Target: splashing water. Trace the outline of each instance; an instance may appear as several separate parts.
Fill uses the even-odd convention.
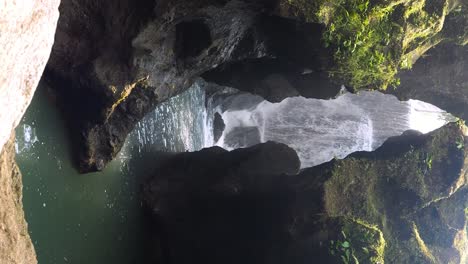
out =
[[[434,130],[449,122],[457,120],[453,116],[434,106],[420,101],[414,100],[403,102],[390,95],[385,95],[379,92],[362,92],[358,94],[345,93],[336,99],[330,100],[309,99],[301,97],[288,98],[279,103],[272,103],[265,101],[245,109],[229,110],[229,104],[221,107],[228,110],[221,113],[226,126],[221,137],[215,144],[228,149],[247,147],[261,142],[272,141],[284,143],[295,149],[301,161],[303,168],[317,165],[328,161],[334,158],[343,158],[356,151],[372,151],[382,145],[387,138],[397,136],[410,129],[426,133]]]

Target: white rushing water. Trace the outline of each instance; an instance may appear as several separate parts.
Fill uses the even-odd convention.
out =
[[[378,92],[362,92],[358,94],[346,93],[333,100],[308,99],[301,97],[288,98],[279,103],[272,103],[263,101],[253,106],[249,106],[245,109],[240,109],[236,102],[236,109],[230,110],[229,104],[218,108],[227,110],[221,112],[222,118],[226,126],[220,138],[215,144],[228,149],[247,147],[261,142],[272,141],[284,143],[295,149],[301,161],[303,168],[317,165],[328,161],[334,158],[343,158],[356,151],[372,151],[382,145],[387,138],[400,135],[405,131],[411,129],[425,133],[435,130],[448,122],[457,120],[453,116],[434,106],[417,100],[399,101],[396,97]]]
[[[258,96],[244,93],[237,93],[234,89],[226,88],[216,92],[214,96],[207,97],[205,88],[209,85],[199,80],[187,91],[162,103],[139,122],[127,138],[125,145],[117,158],[124,165],[136,153],[156,151],[168,151],[173,152],[196,151],[206,147],[217,145],[229,150],[253,145],[261,142],[272,141],[284,143],[297,150],[303,168],[326,162],[334,158],[343,158],[356,151],[372,151],[379,147],[388,137],[397,136],[410,129],[426,133],[436,129],[451,121],[457,120],[453,116],[434,106],[417,100],[399,101],[396,97],[376,92],[362,92],[358,94],[345,93],[333,100],[308,99],[301,97],[288,98],[279,103],[271,103]],[[23,138],[16,146],[17,153],[30,149],[35,143],[40,143],[35,131],[35,123],[29,125],[25,124],[17,132],[19,137]],[[218,139],[214,134],[214,114],[219,112],[225,125],[224,130],[219,130]]]

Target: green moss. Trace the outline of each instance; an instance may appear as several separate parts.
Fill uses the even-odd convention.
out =
[[[134,88],[139,87],[145,89],[148,87],[148,80],[149,76],[145,77],[137,80],[133,83],[125,85],[123,88],[119,89],[115,86],[110,85],[112,86],[109,87],[111,91],[115,94],[118,94],[115,101],[106,112],[106,120],[108,120],[118,106],[127,99],[127,98],[132,92]],[[122,90],[119,93],[118,90]]]
[[[334,217],[344,217],[366,226],[374,227],[382,232],[382,240],[386,241],[382,253],[387,263],[443,263],[445,249],[442,242],[449,236],[454,236],[452,228],[442,220],[447,216],[434,215],[429,207],[451,216],[460,210],[450,209],[445,205],[439,204],[465,185],[464,174],[459,172],[463,166],[464,150],[456,147],[456,139],[461,137],[464,128],[459,124],[452,123],[443,128],[417,139],[417,136],[409,136],[399,144],[387,144],[374,153],[358,153],[343,160],[336,160],[328,172],[330,176],[324,184],[324,205],[327,215]],[[363,233],[354,227],[342,227],[347,239],[340,238],[338,242],[348,241],[352,249]],[[362,255],[355,250],[350,251],[361,263],[377,263],[361,261]],[[458,239],[464,243],[467,236]],[[451,201],[452,204],[460,205],[460,203]],[[463,210],[467,205],[461,205]],[[431,226],[434,219],[434,227]]]
[[[386,244],[383,234],[378,227],[359,219],[345,219],[342,223],[340,233],[336,240],[331,240],[329,250],[332,255],[338,257],[342,263],[384,263],[385,250]]]
[[[308,21],[326,24],[326,29],[323,35],[323,41],[325,46],[333,49],[335,65],[330,71],[331,75],[339,78],[357,89],[385,89],[390,85],[395,86],[399,85],[399,80],[395,77],[400,69],[409,69],[416,60],[430,48],[443,40],[440,33],[442,31],[447,10],[448,1],[443,0],[427,2],[423,0],[391,0],[387,1],[373,0],[323,0],[319,1],[305,0],[288,0],[289,4],[301,12]]]
[[[415,223],[412,223],[412,228],[414,237],[417,243],[419,250],[420,253],[431,263],[437,263],[436,259],[426,245],[426,244],[420,235],[417,227]]]

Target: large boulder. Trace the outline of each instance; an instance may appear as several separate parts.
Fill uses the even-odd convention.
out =
[[[425,136],[413,131],[391,139],[374,152],[357,152],[342,160],[335,160],[297,173],[298,160],[295,152],[282,144],[268,143],[229,152],[217,147],[191,153],[183,153],[170,158],[159,167],[143,189],[147,204],[154,214],[153,220],[159,243],[153,247],[165,260],[175,264],[190,263],[374,263],[466,263],[468,256],[467,222],[468,194],[466,128],[460,123],[452,123]]]
[[[468,165],[466,139],[466,127],[456,123],[452,123],[427,135],[420,135],[416,133],[407,133],[399,137],[392,138],[374,152],[355,153],[343,160],[334,161],[321,170],[304,173],[311,177],[318,177],[325,174],[327,178],[323,190],[324,211],[330,216],[351,218],[378,228],[382,232],[386,245],[383,255],[386,263],[466,263],[468,250],[466,209],[468,205],[468,197],[467,193],[468,179],[467,171]]]

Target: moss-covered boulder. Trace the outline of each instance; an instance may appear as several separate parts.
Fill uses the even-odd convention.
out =
[[[454,0],[390,0],[386,1],[374,0],[322,0],[318,1],[300,0],[283,0],[281,4],[280,13],[286,16],[299,17],[311,22],[324,24],[326,28],[322,38],[325,46],[331,48],[334,52],[335,66],[329,70],[331,74],[357,89],[365,88],[378,89],[385,89],[390,85],[396,86],[400,81],[395,76],[400,69],[408,69],[429,49],[443,41],[450,41],[460,44],[465,44],[468,25],[466,17],[467,11],[465,3]]]
[[[367,153],[356,153],[344,159],[331,162],[325,170],[315,171],[308,176],[325,173],[329,177],[324,184],[324,209],[329,216],[350,218],[358,222],[362,221],[380,230],[386,243],[384,253],[385,263],[467,263],[468,241],[466,237],[466,218],[465,214],[468,203],[466,170],[468,165],[465,155],[467,150],[464,144],[463,126],[454,123],[427,135],[418,135],[410,133],[390,140],[375,152]]]

